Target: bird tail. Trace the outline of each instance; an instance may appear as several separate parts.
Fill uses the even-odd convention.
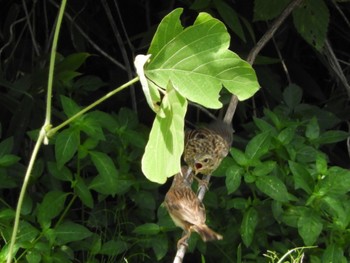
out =
[[[209,241],[217,240],[221,240],[223,239],[222,235],[219,234],[214,231],[207,226],[208,225],[202,224],[204,225],[193,225],[192,227],[193,231],[197,232],[201,237],[204,242]]]

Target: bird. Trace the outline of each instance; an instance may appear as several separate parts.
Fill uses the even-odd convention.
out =
[[[185,163],[194,171],[196,179],[197,174],[210,175],[220,164],[223,158],[227,156],[233,140],[233,130],[230,125],[220,120],[216,120],[206,127],[185,131],[185,144],[183,156]]]
[[[175,225],[181,228],[185,231],[185,235],[177,242],[178,249],[181,244],[186,245],[185,241],[189,238],[192,232],[197,232],[201,237],[203,241],[221,240],[223,237],[211,229],[206,225],[206,213],[204,204],[200,201],[194,192],[191,187],[193,180],[193,173],[190,173],[186,179],[185,174],[187,174],[189,168],[187,166],[183,166],[180,173],[178,173],[174,176],[172,184],[165,196],[164,204]]]

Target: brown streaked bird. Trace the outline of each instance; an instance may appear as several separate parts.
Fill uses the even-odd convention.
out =
[[[186,239],[189,238],[192,232],[197,232],[201,237],[203,241],[221,240],[222,236],[209,228],[206,224],[206,214],[204,206],[192,189],[191,186],[193,179],[193,172],[187,178],[183,177],[188,173],[188,167],[184,166],[182,168],[182,172],[175,175],[172,184],[165,197],[165,206],[175,224],[185,230],[186,234],[178,241],[177,246],[183,244]]]
[[[231,126],[221,121],[217,120],[205,127],[187,131],[185,137],[184,159],[187,165],[190,166],[196,175],[200,173],[206,175],[210,175],[220,164],[224,157],[226,157],[232,144],[233,136],[233,130]]]

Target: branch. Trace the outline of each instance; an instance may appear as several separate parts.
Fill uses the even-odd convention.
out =
[[[253,48],[250,52],[247,58],[247,62],[252,65],[254,64],[256,57],[261,50],[273,36],[274,35],[276,31],[295,8],[299,5],[300,5],[303,0],[294,0],[289,4],[281,14],[274,22],[269,29],[265,33],[258,42]],[[233,95],[232,95],[231,99],[224,118],[224,122],[229,124],[233,122],[232,121],[238,102],[238,100],[237,96]]]

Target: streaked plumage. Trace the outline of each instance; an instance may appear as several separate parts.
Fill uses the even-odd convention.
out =
[[[193,231],[197,232],[201,237],[203,241],[221,240],[222,236],[213,231],[205,224],[206,218],[206,214],[204,205],[198,198],[192,189],[191,186],[193,179],[193,174],[191,173],[186,180],[183,176],[187,173],[188,167],[182,167],[182,173],[175,174],[172,184],[165,197],[165,206],[175,224],[186,231],[186,235],[178,241],[178,247],[186,239],[190,236]]]
[[[222,160],[228,153],[232,143],[233,137],[233,130],[231,126],[220,121],[215,121],[206,127],[187,131],[185,137],[184,159],[187,165],[192,168],[196,175],[199,173],[206,175],[210,175],[220,164]]]

